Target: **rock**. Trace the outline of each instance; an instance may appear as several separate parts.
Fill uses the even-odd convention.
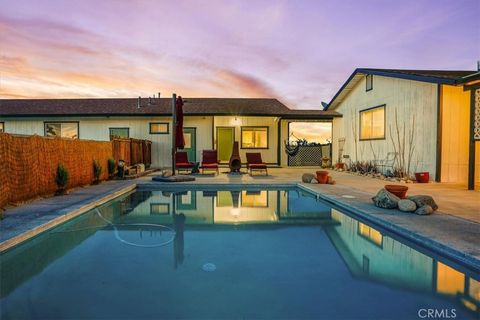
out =
[[[332,181],[328,181],[328,184],[335,185],[336,183],[336,181],[334,180],[330,180]]]
[[[384,189],[381,189],[377,194],[376,196],[372,198],[373,202],[374,202],[375,206],[382,208],[393,209],[398,207],[398,203],[400,200],[400,198]]]
[[[317,179],[313,178],[312,178],[310,182],[312,184],[318,184],[318,183]]]
[[[304,173],[302,176],[302,182],[306,183],[310,183],[312,179],[316,178],[315,177],[313,174],[309,173]]]
[[[433,210],[437,210],[438,209],[438,205],[437,205],[432,197],[427,195],[414,195],[416,196],[412,196],[408,197],[408,199],[414,201],[418,208],[425,206],[423,205],[429,205]]]
[[[419,208],[415,211],[415,214],[420,215],[429,215],[433,213],[434,211],[434,209],[429,205],[425,205]]]
[[[169,177],[173,175],[173,172],[170,170],[164,170],[162,173],[162,177]]]
[[[330,176],[328,176],[327,180],[327,184],[332,184],[333,178]]]
[[[403,199],[399,201],[398,202],[398,206],[399,210],[406,212],[413,212],[417,209],[417,205],[411,200],[407,199]]]

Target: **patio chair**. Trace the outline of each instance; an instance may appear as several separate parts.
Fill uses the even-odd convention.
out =
[[[203,150],[202,155],[202,161],[201,165],[202,173],[206,170],[215,170],[218,175],[219,172],[218,159],[216,150]]]
[[[380,169],[381,167],[381,172],[384,173],[386,169],[391,169],[392,172],[398,153],[396,152],[388,152],[386,158],[384,159],[376,160],[375,163]]]
[[[265,175],[268,175],[267,166],[262,160],[261,153],[246,153],[247,163],[247,171],[248,169],[250,175],[252,175],[254,170],[255,171],[265,171]]]
[[[190,172],[194,168],[195,164],[191,162],[189,162],[187,152],[176,152],[175,157],[175,166],[177,169],[178,173],[180,173],[180,171],[185,171]]]

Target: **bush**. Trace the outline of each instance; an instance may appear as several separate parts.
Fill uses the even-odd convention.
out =
[[[103,169],[101,165],[95,160],[94,159],[93,163],[94,182],[97,183],[98,183],[100,179],[100,175],[102,174]]]
[[[371,173],[378,173],[379,171],[376,165],[373,161],[355,161],[350,164],[349,169],[352,172],[358,172],[362,174]]]
[[[110,176],[113,176],[115,172],[115,160],[113,159],[108,159],[108,172]]]
[[[67,169],[61,164],[58,164],[56,176],[55,180],[58,187],[59,191],[63,191],[65,190],[69,180],[69,173]]]

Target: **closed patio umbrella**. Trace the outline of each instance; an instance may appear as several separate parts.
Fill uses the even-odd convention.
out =
[[[175,135],[175,147],[179,149],[183,149],[185,145],[185,142],[183,132],[183,104],[184,104],[181,96],[179,96],[176,101],[176,114]]]

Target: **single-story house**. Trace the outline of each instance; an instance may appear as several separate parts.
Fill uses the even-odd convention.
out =
[[[359,161],[387,159],[388,154],[402,156],[398,149],[404,149],[405,164],[410,154],[410,172],[429,172],[430,179],[442,182],[450,182],[464,185],[471,189],[480,187],[480,156],[479,152],[480,134],[480,111],[479,102],[480,72],[474,71],[398,70],[386,69],[356,69],[333,97],[326,110],[339,112],[344,116],[333,119],[333,161],[343,161],[347,155],[348,161]]]
[[[152,140],[152,167],[171,167],[171,151],[172,115],[171,98],[140,98],[138,99],[24,99],[0,100],[0,132],[19,134],[64,137],[107,141],[115,136]],[[190,161],[201,161],[202,150],[217,149],[220,161],[228,162],[231,154],[234,140],[239,142],[242,161],[246,161],[245,152],[260,152],[264,162],[273,165],[288,166],[288,156],[285,151],[284,141],[289,139],[289,124],[293,122],[327,122],[331,124],[334,118],[341,115],[334,111],[306,110],[292,110],[276,99],[208,98],[184,98],[184,132],[186,143],[185,149],[188,153]]]

